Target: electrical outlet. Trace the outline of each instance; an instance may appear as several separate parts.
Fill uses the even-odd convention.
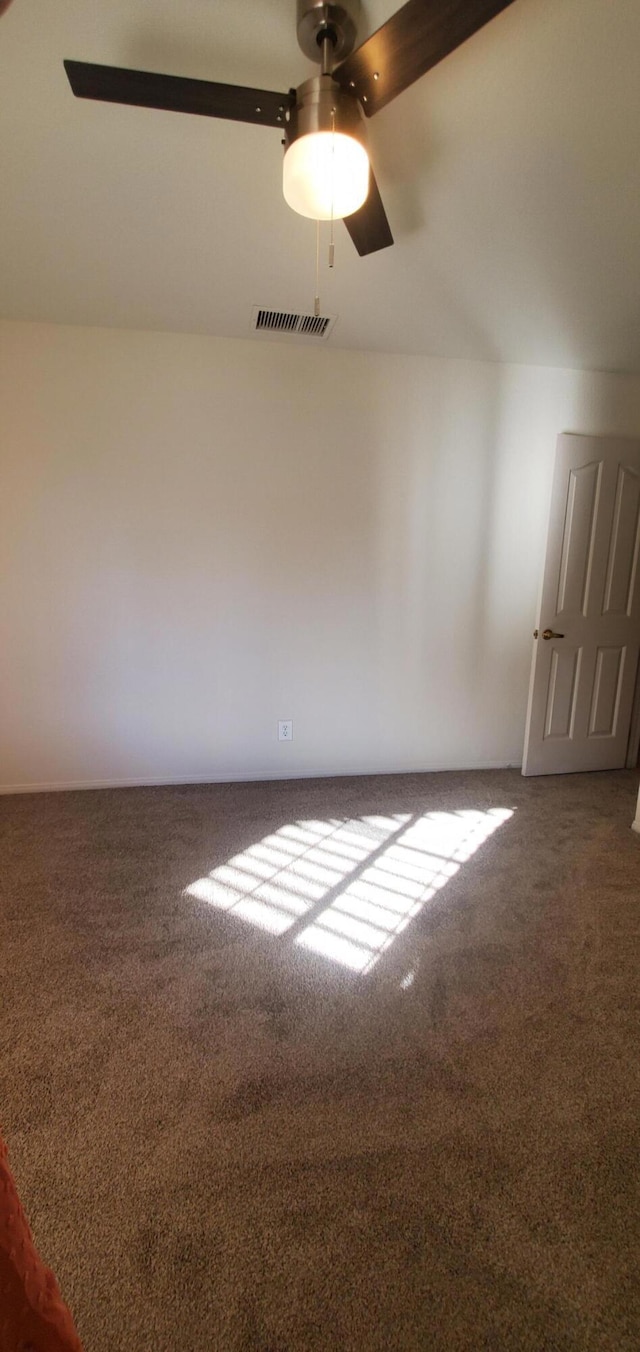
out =
[[[293,725],[292,720],[280,720],[278,723],[278,740],[290,742],[293,738]]]

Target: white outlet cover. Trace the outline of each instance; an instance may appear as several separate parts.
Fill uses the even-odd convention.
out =
[[[293,725],[292,720],[279,720],[278,725],[278,740],[290,742],[293,738]]]

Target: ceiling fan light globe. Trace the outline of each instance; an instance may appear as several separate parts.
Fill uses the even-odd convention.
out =
[[[352,214],[362,206],[367,197],[369,189],[369,159],[364,146],[353,137],[340,132],[325,131],[311,133],[298,137],[286,150],[283,169],[283,192],[287,204],[300,215],[319,220],[339,219]]]

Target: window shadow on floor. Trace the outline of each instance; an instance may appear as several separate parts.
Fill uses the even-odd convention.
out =
[[[514,809],[497,807],[483,811],[466,808],[462,810],[291,821],[249,846],[189,885],[184,893],[251,924],[288,943],[310,950],[362,975],[370,971],[396,939],[496,830],[513,816]]]

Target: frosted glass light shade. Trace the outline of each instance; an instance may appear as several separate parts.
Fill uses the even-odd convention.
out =
[[[363,145],[353,137],[339,132],[327,131],[306,134],[294,140],[285,153],[283,171],[283,189],[285,200],[291,208],[306,217],[323,220],[349,216],[365,202],[369,188],[369,159]]]

